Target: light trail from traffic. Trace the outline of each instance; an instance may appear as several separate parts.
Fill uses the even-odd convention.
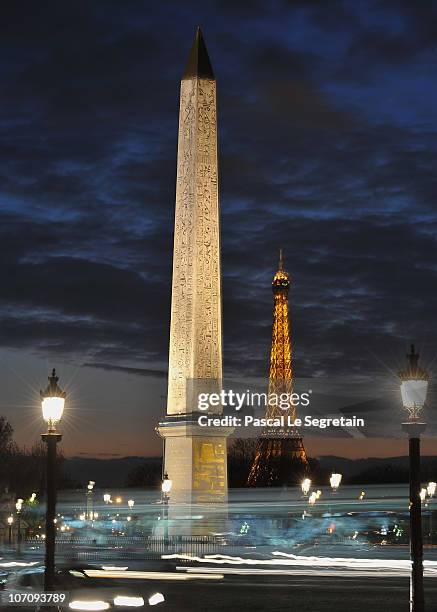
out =
[[[203,557],[181,554],[165,555],[161,558],[190,561],[205,564],[219,565],[219,568],[189,568],[178,566],[178,571],[199,571],[213,574],[218,571],[224,574],[286,574],[290,575],[303,574],[334,575],[355,576],[359,577],[368,576],[394,577],[409,576],[411,571],[411,562],[407,560],[373,559],[363,559],[336,557],[299,556],[278,551],[271,553],[276,557],[269,559],[248,559],[226,555],[207,555]],[[424,575],[428,577],[437,577],[437,561],[424,561]],[[260,569],[253,566],[287,566],[293,569],[286,570],[280,569]],[[226,565],[243,565],[250,566],[253,568],[237,570],[222,567]]]

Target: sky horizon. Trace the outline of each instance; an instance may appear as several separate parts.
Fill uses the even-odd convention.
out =
[[[437,308],[436,273],[436,146],[437,90],[435,79],[436,9],[402,0],[361,2],[278,1],[165,3],[150,10],[137,0],[123,4],[98,0],[91,5],[85,2],[47,3],[22,10],[20,1],[4,7],[1,70],[4,87],[1,112],[0,257],[4,281],[0,299],[0,413],[12,423],[18,444],[32,446],[42,429],[38,394],[54,366],[68,395],[62,447],[68,457],[76,452],[98,456],[158,455],[162,445],[154,430],[165,413],[176,167],[179,83],[197,26],[201,26],[217,81],[222,247],[225,374],[242,379],[267,375],[273,305],[271,283],[281,246],[285,251],[285,267],[291,275],[290,304],[294,367],[298,377],[361,383],[395,389],[411,341],[432,375],[437,354],[434,318]],[[336,442],[346,456],[391,456],[407,453],[406,441],[391,439]],[[339,453],[321,451],[335,445],[326,439],[308,443],[311,456]],[[433,438],[424,439],[423,454],[437,454]]]

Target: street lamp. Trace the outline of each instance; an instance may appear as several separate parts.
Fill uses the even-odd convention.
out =
[[[127,503],[128,503],[128,506],[131,510],[134,506],[135,502],[133,499],[129,499]]]
[[[22,498],[18,498],[15,505],[16,510],[17,514],[17,550],[20,554],[21,550],[21,515],[22,505],[24,500]]]
[[[106,492],[103,496],[104,503],[107,504],[111,503],[111,495],[107,493]]]
[[[330,480],[330,484],[333,493],[336,493],[341,483],[342,478],[342,474],[333,472],[331,475]]]
[[[309,492],[311,485],[311,481],[309,478],[305,478],[302,482],[301,485],[301,489],[304,496],[307,496]]]
[[[44,588],[45,591],[54,591],[56,525],[55,523],[56,513],[56,462],[57,444],[62,440],[62,435],[56,430],[56,426],[62,417],[65,403],[66,393],[59,388],[55,369],[53,368],[52,375],[48,377],[49,383],[47,387],[44,391],[40,391],[43,417],[47,423],[47,432],[42,435],[42,439],[47,445],[47,461],[46,472],[47,494],[46,525],[45,530],[46,534]]]
[[[168,476],[167,472],[165,472],[164,475],[161,488],[162,492],[163,515],[164,527],[164,546],[167,547],[168,545],[169,534],[168,533],[168,507],[170,494],[172,486],[172,480]]]
[[[14,518],[11,514],[9,517],[8,515],[7,521],[9,528],[9,545],[11,545],[12,539],[12,527],[14,520]]]
[[[172,486],[172,481],[168,476],[167,472],[165,472],[161,488],[165,498],[167,498],[167,502]]]
[[[95,483],[96,482],[90,480],[87,486],[86,499],[86,515],[91,521],[93,518],[93,491]]]
[[[427,493],[430,498],[432,498],[435,494],[436,493],[437,483],[432,481],[427,485]]]
[[[312,492],[310,496],[309,495],[308,503],[312,506],[314,506],[316,502],[318,497],[316,492]]]
[[[421,412],[425,404],[429,378],[427,372],[418,366],[419,355],[415,351],[414,345],[411,345],[411,352],[407,355],[408,363],[407,369],[398,373],[401,381],[401,393],[403,405],[408,413],[408,421],[402,424],[403,429],[409,436],[410,491],[410,555],[412,563],[410,586],[410,612],[424,612],[423,563],[423,551],[421,505],[420,450],[420,436],[426,428],[426,423],[421,420]]]

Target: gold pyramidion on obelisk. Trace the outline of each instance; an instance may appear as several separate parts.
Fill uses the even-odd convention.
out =
[[[297,430],[293,428],[284,427],[264,431],[262,436],[258,440],[256,455],[248,477],[247,485],[260,487],[290,485],[296,484],[308,470],[308,462],[302,438]],[[293,377],[288,297],[290,278],[284,267],[283,253],[281,248],[279,259],[279,265],[272,282],[272,288],[274,296],[272,339],[270,359],[268,398],[278,398],[285,393],[290,398],[293,391]],[[265,417],[270,418],[285,416],[285,422],[294,422],[296,418],[296,408],[290,401],[285,410],[276,403],[268,404]]]
[[[225,501],[227,494],[226,439],[230,429],[199,427],[195,392],[209,382],[215,392],[222,384],[222,311],[217,143],[216,82],[200,27],[197,32],[181,82],[178,145],[170,337],[168,383],[167,418],[158,426],[158,432],[165,441],[164,467],[173,484],[169,503]]]

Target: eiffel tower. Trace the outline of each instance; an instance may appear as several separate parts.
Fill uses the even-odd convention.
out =
[[[302,438],[297,429],[283,428],[265,429],[258,440],[255,458],[248,476],[247,485],[259,487],[291,485],[297,484],[308,472],[309,466]],[[284,269],[283,253],[281,248],[278,269],[273,279],[272,286],[274,297],[272,343],[270,357],[269,384],[268,397],[278,397],[285,392],[290,398],[293,391],[293,377],[289,322],[288,294],[290,283],[290,276]],[[282,416],[289,417],[293,422],[296,417],[296,408],[291,402],[285,411],[278,404],[268,405],[266,411],[266,418],[272,418]]]

